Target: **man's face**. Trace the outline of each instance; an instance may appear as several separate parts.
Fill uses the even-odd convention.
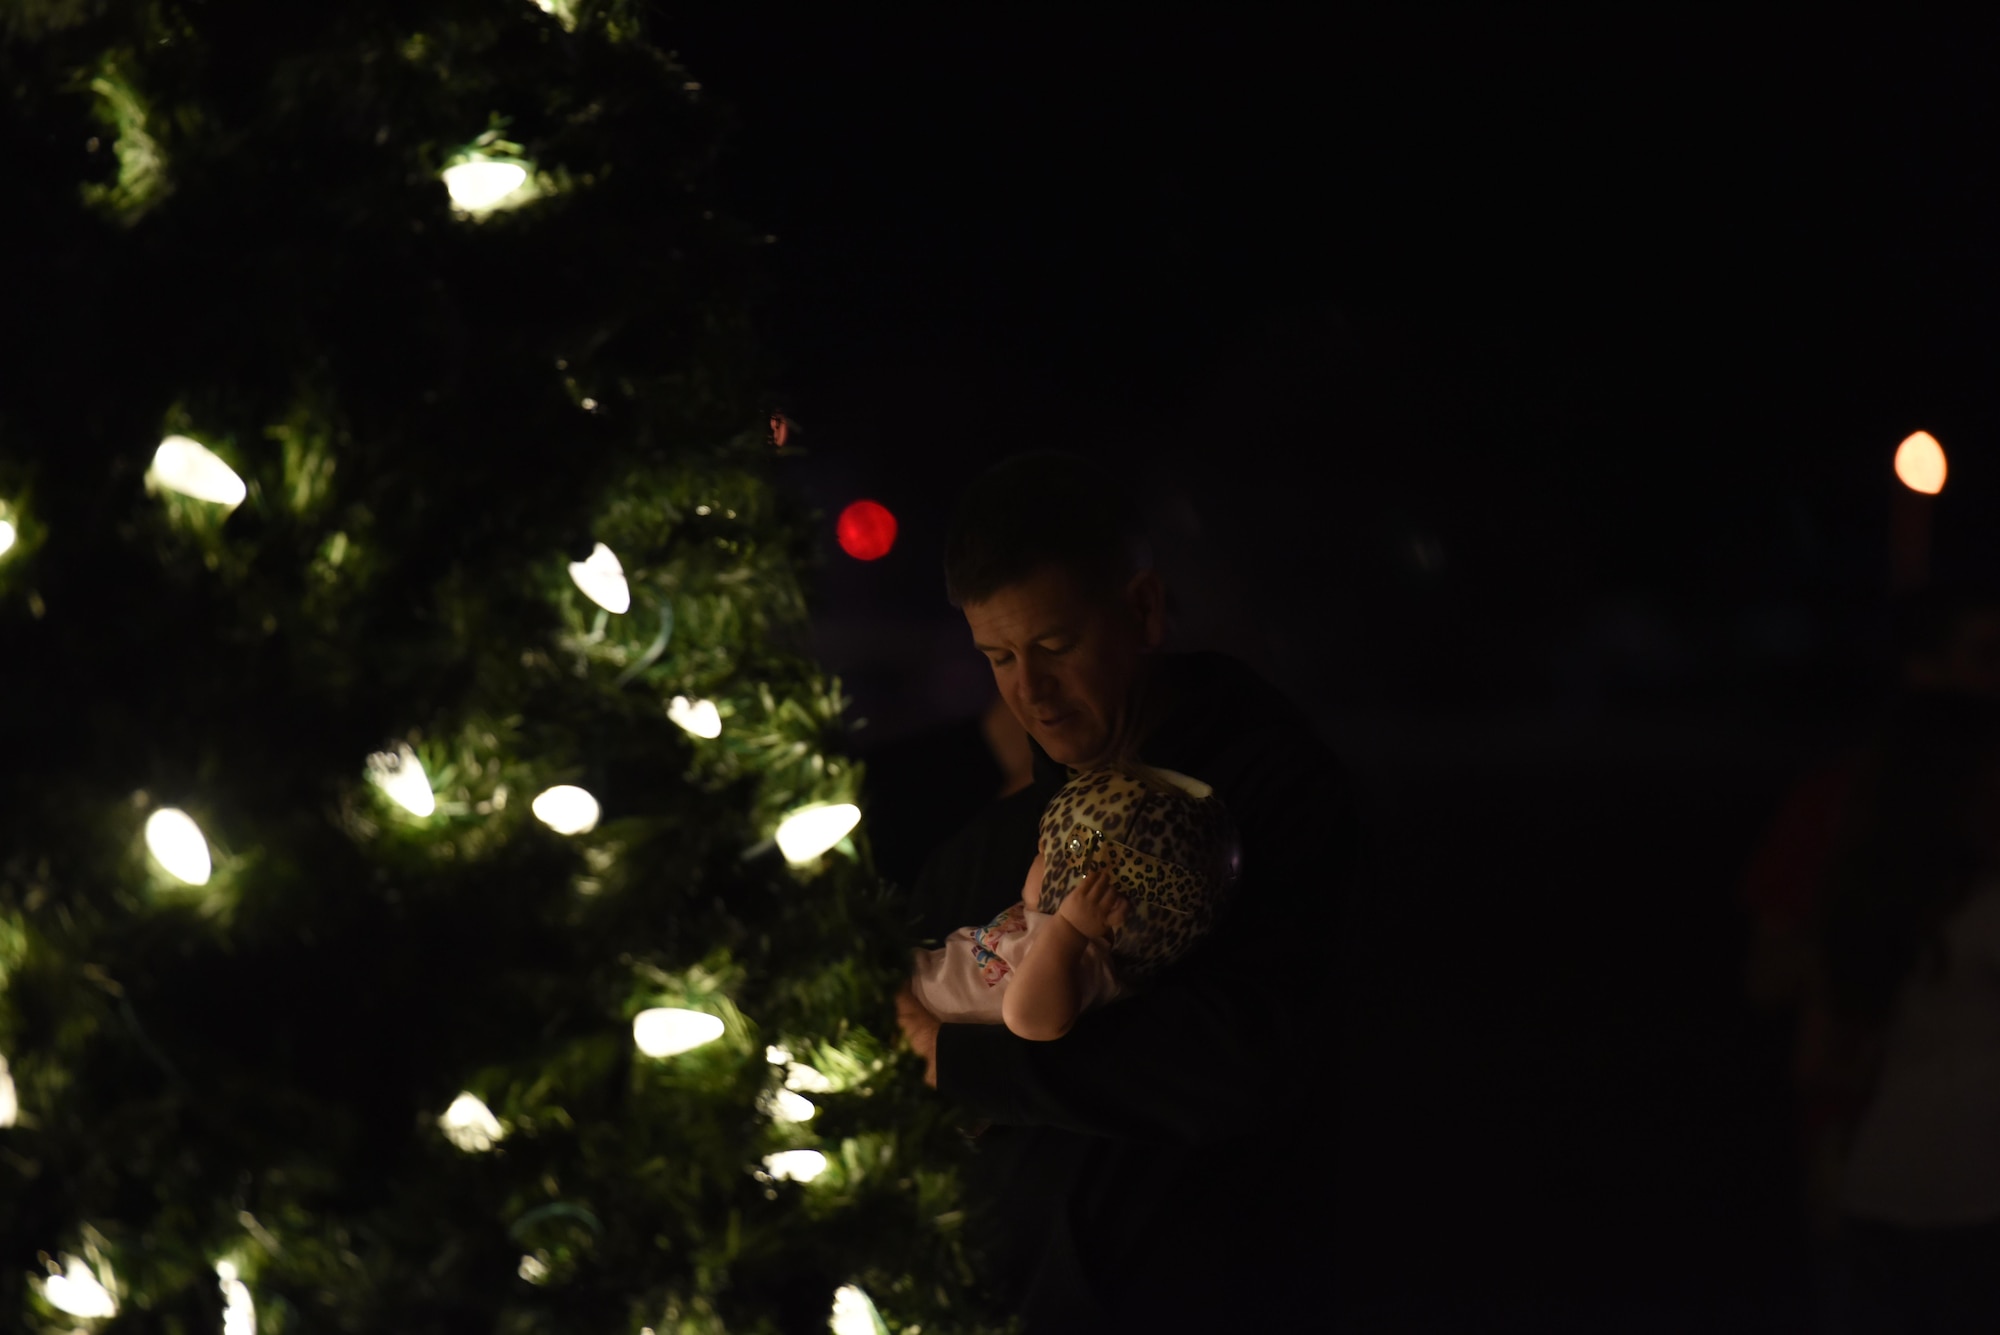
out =
[[[1119,595],[1094,597],[1065,570],[1047,566],[1026,579],[964,609],[975,645],[989,659],[1001,696],[1013,716],[1057,763],[1083,768],[1108,758],[1118,741],[1145,653],[1160,644],[1164,635],[1164,610],[1158,578],[1143,571]]]

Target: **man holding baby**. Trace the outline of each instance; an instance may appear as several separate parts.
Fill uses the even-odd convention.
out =
[[[1060,1026],[942,1022],[927,1005],[923,966],[898,1003],[903,1029],[940,1093],[980,1126],[971,1192],[990,1283],[1033,1335],[1066,1331],[1304,1329],[1327,1325],[1334,1120],[1330,1114],[1335,937],[1359,850],[1351,802],[1337,764],[1299,710],[1249,669],[1225,655],[1167,653],[1166,593],[1150,562],[1136,508],[1114,478],[1070,455],[1013,458],[976,480],[961,502],[947,544],[947,589],[1034,751],[1034,783],[993,805],[933,853],[914,894],[936,969],[979,969],[980,987],[1076,977]],[[1224,907],[1166,970],[1140,975],[1126,956],[1146,910],[1180,912],[1132,869],[1156,863],[1163,848],[1130,828],[1108,826],[1108,862],[1078,845],[1091,843],[1075,786],[1114,769],[1130,793],[1156,792],[1193,811],[1162,779],[1226,808],[1240,852]],[[1040,930],[1044,959],[997,970],[991,954],[1025,924]]]

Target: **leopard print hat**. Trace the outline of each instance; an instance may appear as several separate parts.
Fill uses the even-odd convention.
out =
[[[1128,919],[1112,940],[1112,959],[1122,985],[1138,984],[1184,957],[1212,928],[1240,874],[1241,854],[1235,822],[1208,785],[1179,773],[1126,763],[1080,772],[1061,789],[1043,811],[1039,845],[1046,865],[1038,910],[1051,914],[1096,865],[1108,866],[1131,905]]]

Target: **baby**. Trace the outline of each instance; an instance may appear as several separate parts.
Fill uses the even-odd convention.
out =
[[[958,929],[938,949],[918,951],[912,989],[927,1010],[946,1023],[1003,1023],[1020,1037],[1046,1041],[1063,1036],[1082,1012],[1131,991],[1183,957],[1211,928],[1240,872],[1236,825],[1208,785],[1180,774],[1125,762],[1081,772],[1059,791],[1042,814],[1038,848],[1020,900],[984,926]]]

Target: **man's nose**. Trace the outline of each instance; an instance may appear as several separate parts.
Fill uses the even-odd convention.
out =
[[[1029,700],[1038,700],[1045,699],[1054,694],[1055,679],[1051,673],[1031,660],[1025,660],[1023,666],[1021,680],[1024,693]]]

